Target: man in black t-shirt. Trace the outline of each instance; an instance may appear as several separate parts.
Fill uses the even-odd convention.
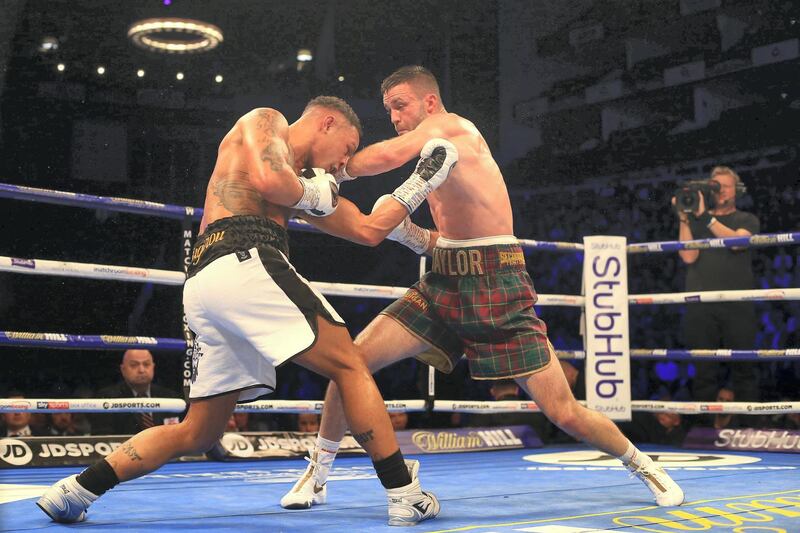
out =
[[[684,330],[685,343],[689,349],[754,349],[758,325],[753,302],[688,303],[685,317]],[[749,236],[759,232],[760,226],[757,216],[736,210],[737,187],[742,183],[739,177],[730,167],[718,166],[712,170],[710,179],[720,184],[720,191],[714,194],[716,206],[707,211],[703,196],[698,192],[700,203],[698,209],[692,214],[679,212],[679,239],[683,241],[695,239]],[[703,250],[680,250],[679,255],[687,266],[686,291],[738,290],[755,288],[750,248],[738,249],[720,248]],[[758,401],[758,387],[755,363],[738,362],[731,363],[730,379],[738,401]],[[714,401],[721,384],[717,382],[721,364],[713,361],[697,361],[693,389],[694,399],[698,401]]]

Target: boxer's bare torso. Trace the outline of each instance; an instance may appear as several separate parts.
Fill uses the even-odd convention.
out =
[[[444,184],[428,196],[428,201],[435,224],[442,237],[454,239],[469,239],[489,236],[513,234],[513,226],[511,206],[507,190],[501,173],[484,138],[471,122],[453,113],[443,113],[429,116],[419,127],[435,129],[441,132],[440,136],[449,139],[458,149],[459,160]]]
[[[260,171],[258,165],[268,164],[277,169],[288,161],[295,162],[295,155],[288,141],[288,125],[285,118],[275,110],[264,108],[253,111],[242,117],[225,136],[219,146],[217,160],[207,187],[203,218],[200,229],[201,235],[208,224],[223,218],[239,215],[253,215],[268,218],[285,227],[292,209],[268,202],[259,190],[258,177]]]

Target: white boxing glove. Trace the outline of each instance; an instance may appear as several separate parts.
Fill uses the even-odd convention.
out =
[[[424,254],[427,250],[429,246],[431,237],[430,230],[422,228],[411,221],[410,217],[406,216],[402,222],[388,234],[386,238],[393,241],[398,242],[408,247],[418,254]],[[379,206],[393,197],[387,194],[378,198],[373,207],[372,212],[374,213]]]
[[[423,146],[415,172],[392,193],[393,197],[405,206],[409,213],[413,213],[432,191],[437,189],[447,178],[452,168],[458,161],[458,151],[452,143],[444,139],[436,138],[430,140]]]
[[[359,176],[350,176],[347,172],[346,167],[346,163],[339,171],[336,175],[337,184],[341,184],[342,182],[354,180]]]
[[[313,168],[311,169],[302,169],[301,174],[298,178],[303,188],[303,194],[300,199],[292,208],[302,210],[308,214],[318,217],[323,217],[332,214],[336,209],[338,205],[339,188],[335,177],[324,170],[319,168]]]

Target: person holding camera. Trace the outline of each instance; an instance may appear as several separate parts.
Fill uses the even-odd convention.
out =
[[[679,218],[679,240],[684,241],[696,239],[750,236],[759,232],[760,224],[756,216],[736,209],[736,196],[746,191],[738,174],[729,167],[717,166],[711,172],[710,180],[706,182],[691,182],[678,191],[672,201]],[[684,326],[684,339],[688,349],[754,349],[757,330],[757,319],[753,302],[722,302],[718,303],[687,303]],[[699,250],[695,249],[679,251],[680,258],[687,266],[685,291],[739,290],[755,288],[750,248],[718,248]],[[720,386],[728,384],[718,382],[721,365],[715,361],[698,361],[695,364],[696,373],[693,384],[693,396],[696,401],[714,401]],[[731,364],[729,381],[739,401],[754,401],[758,399],[758,387],[755,363],[737,361]]]

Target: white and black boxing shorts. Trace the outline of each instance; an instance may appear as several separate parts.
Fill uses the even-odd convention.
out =
[[[190,400],[202,399],[240,390],[238,402],[255,401],[275,390],[276,383],[275,367],[312,348],[318,336],[317,317],[321,316],[332,323],[344,325],[344,321],[320,293],[298,274],[288,259],[288,241],[285,229],[269,219],[255,216],[235,216],[218,220],[208,226],[195,245],[183,293],[183,303],[189,326],[196,336],[192,364]]]

